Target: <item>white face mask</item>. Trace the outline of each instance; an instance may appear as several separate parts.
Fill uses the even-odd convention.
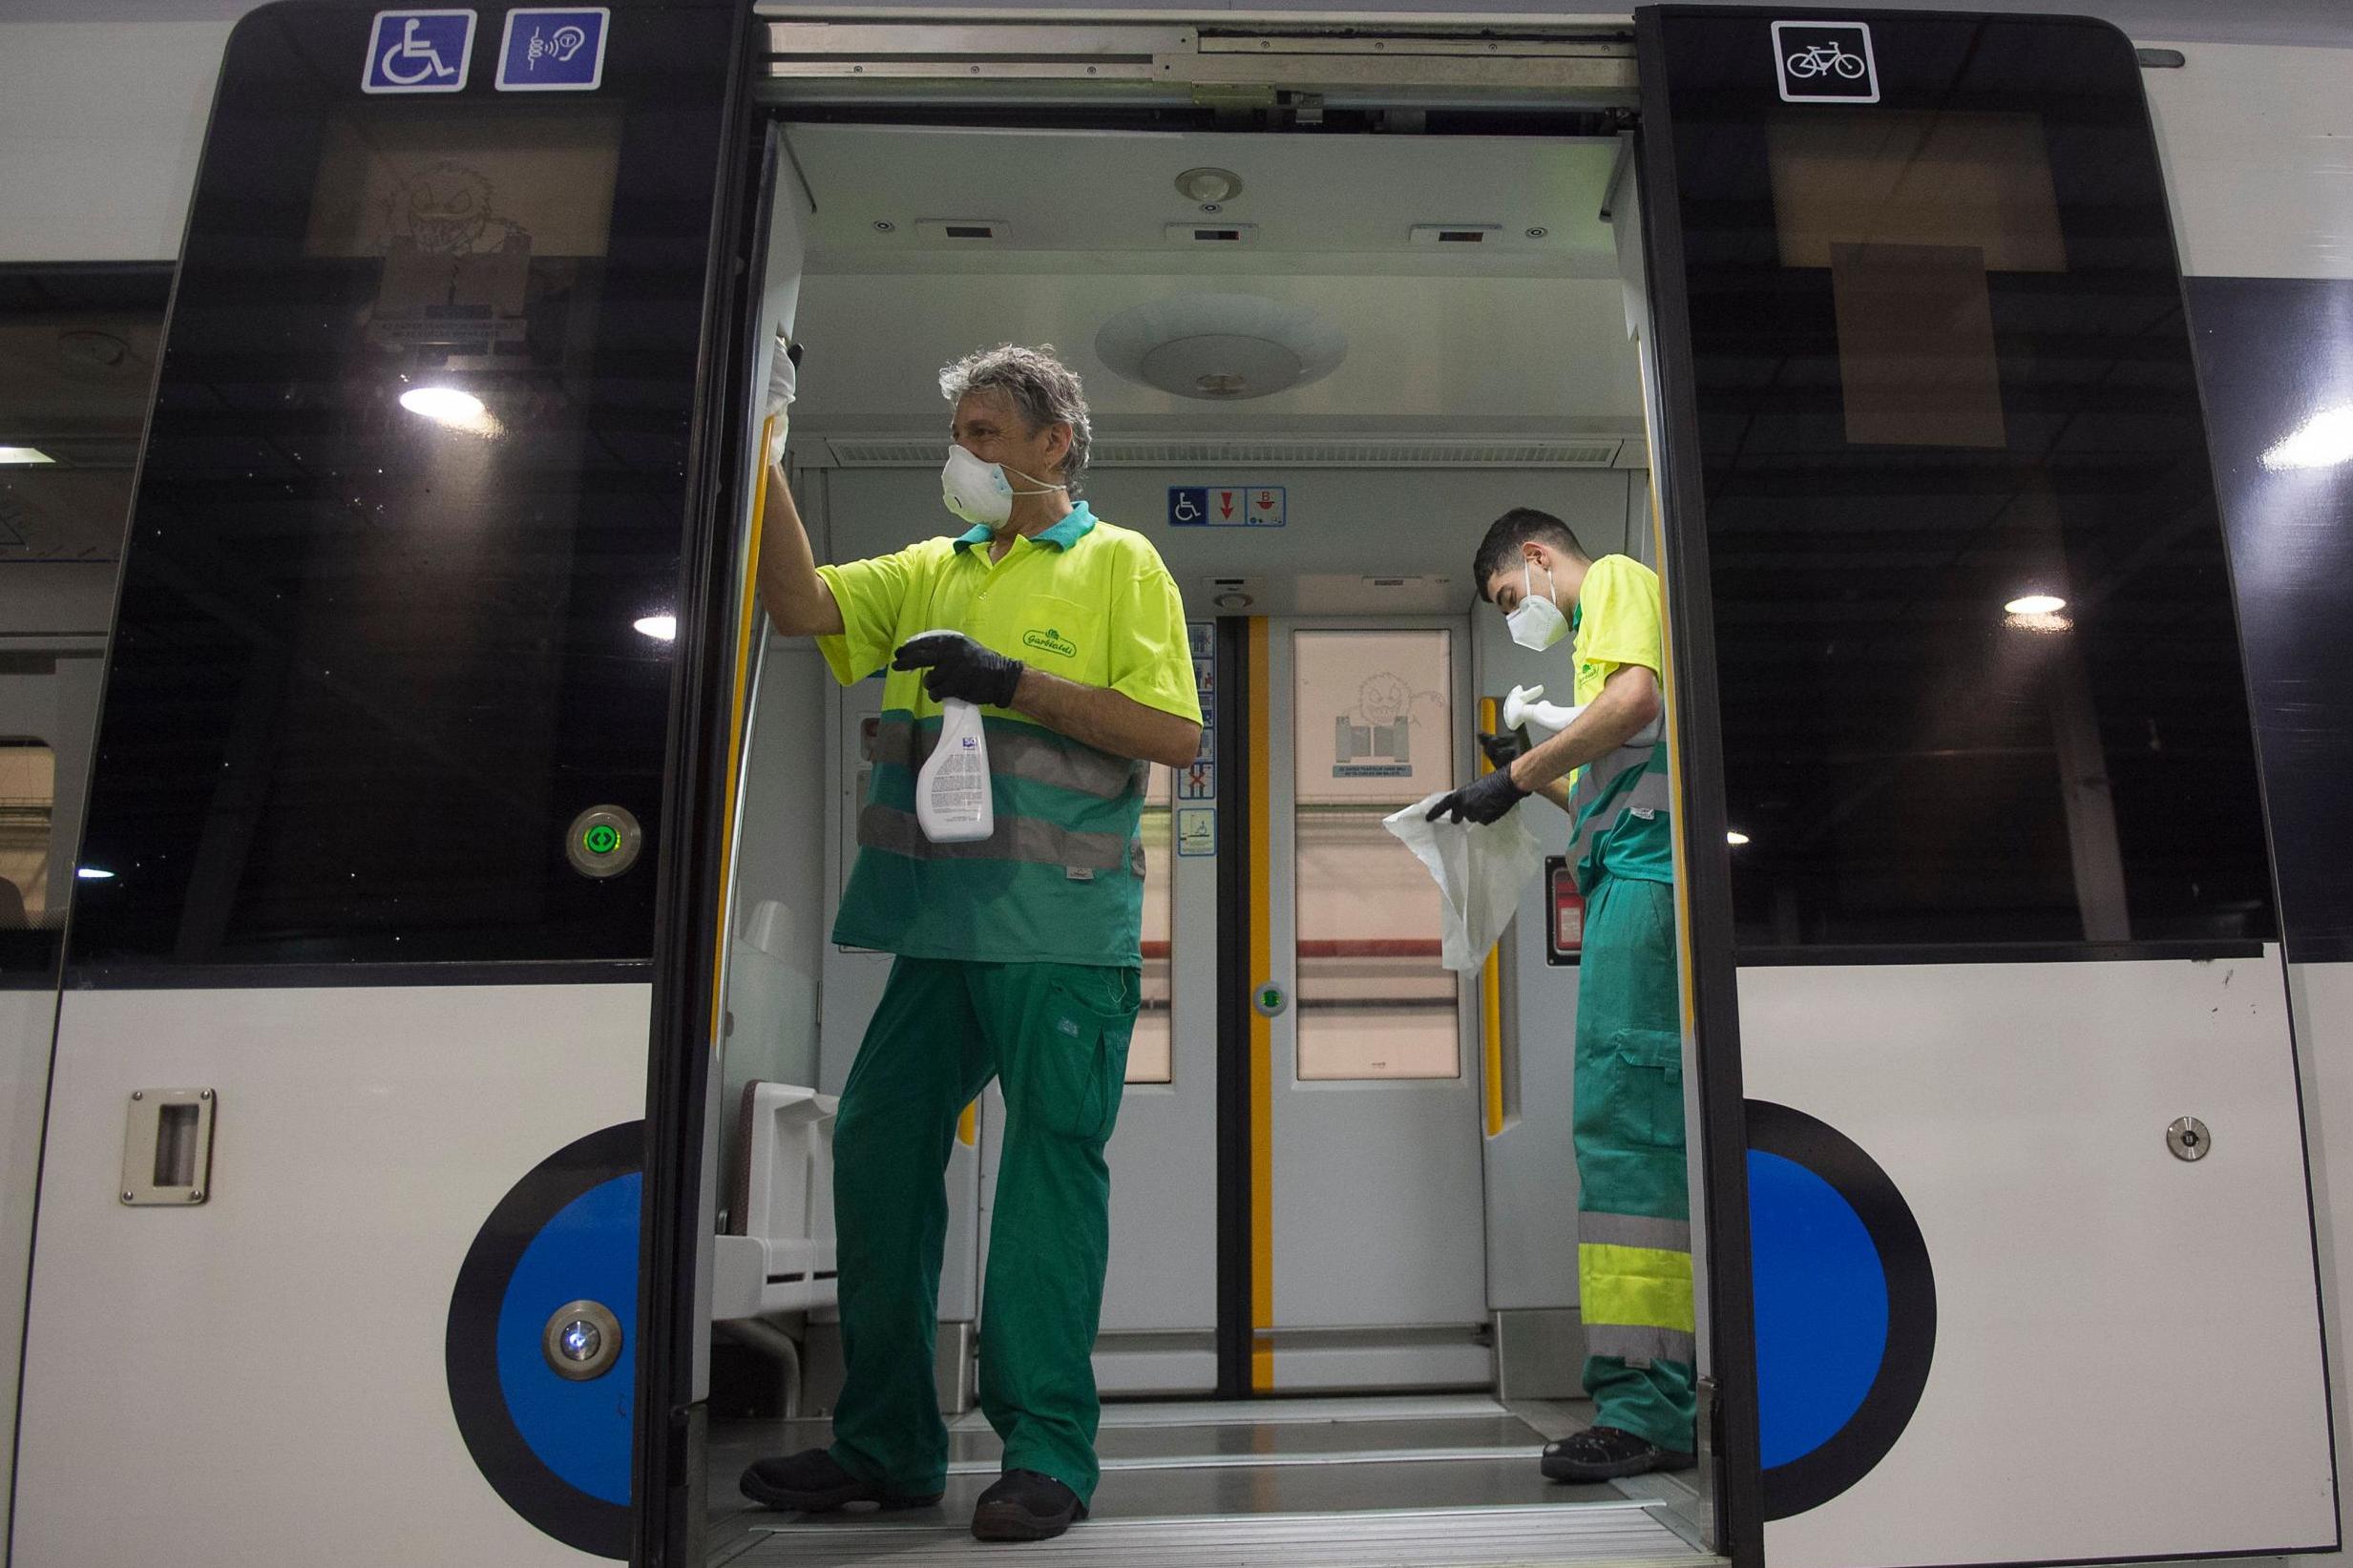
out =
[[[1551,575],[1547,570],[1547,593],[1544,596],[1533,594],[1529,571],[1533,561],[1523,560],[1523,596],[1522,601],[1507,617],[1507,626],[1515,643],[1534,651],[1544,651],[1558,642],[1567,630],[1567,619],[1553,599],[1554,587]]]
[[[959,444],[952,443],[942,472],[942,494],[944,506],[962,520],[995,529],[1009,519],[1015,494],[1045,494],[1066,487],[1051,484],[1033,491],[1014,491],[1001,465],[984,463]]]

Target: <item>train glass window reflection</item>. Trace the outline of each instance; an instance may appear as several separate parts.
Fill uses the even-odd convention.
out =
[[[1145,855],[1142,923],[1142,1002],[1131,1035],[1125,1077],[1128,1083],[1171,1083],[1175,1014],[1172,981],[1173,939],[1173,856],[1172,773],[1166,765],[1151,763],[1140,828]]]
[[[1737,939],[1746,951],[2261,938],[2274,929],[2233,614],[2162,192],[2117,186],[2138,108],[2090,95],[2079,110],[2029,115],[1964,102],[1941,112],[1792,108],[1768,87],[1699,101],[1678,143],[1730,820],[1750,837],[1731,862]]]
[[[91,828],[93,850],[142,870],[84,900],[76,961],[127,964],[644,958],[649,951],[658,844],[634,873],[597,883],[575,872],[563,853],[565,824],[590,806],[620,805],[651,828],[662,820],[662,751],[673,646],[634,630],[647,604],[675,596],[709,219],[701,192],[716,151],[719,105],[664,106],[616,95],[593,104],[326,104],[290,84],[288,119],[215,124],[284,162],[209,175],[198,197],[132,543]]]
[[[1303,1080],[1457,1077],[1461,1072],[1457,977],[1440,962],[1442,906],[1437,887],[1420,864],[1381,825],[1390,812],[1454,784],[1451,638],[1445,631],[1376,632],[1304,630],[1294,634],[1293,724],[1297,1075]]]

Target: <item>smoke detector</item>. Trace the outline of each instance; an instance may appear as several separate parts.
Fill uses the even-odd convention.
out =
[[[1178,192],[1195,202],[1221,203],[1230,199],[1244,188],[1240,176],[1229,170],[1209,166],[1187,169],[1176,177],[1174,183]]]
[[[1096,335],[1096,350],[1103,363],[1123,378],[1184,397],[1210,401],[1237,401],[1264,396],[1316,381],[1336,368],[1346,355],[1346,339],[1340,331],[1307,309],[1249,294],[1187,294],[1134,306],[1108,321]]]

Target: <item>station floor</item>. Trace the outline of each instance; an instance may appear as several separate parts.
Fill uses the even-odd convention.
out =
[[[1484,1396],[1388,1396],[1107,1405],[1098,1446],[1104,1469],[1091,1518],[1051,1543],[982,1544],[968,1534],[973,1501],[998,1474],[999,1443],[977,1411],[953,1420],[948,1493],[936,1508],[886,1515],[846,1513],[811,1517],[759,1509],[737,1493],[737,1475],[751,1459],[825,1443],[825,1420],[731,1422],[713,1427],[710,1445],[710,1568],[889,1564],[915,1568],[1008,1559],[1161,1568],[1457,1568],[1506,1564],[1695,1568],[1719,1562],[1701,1546],[1696,1472],[1595,1486],[1566,1486],[1543,1479],[1536,1461],[1544,1441],[1588,1424],[1591,1409],[1581,1402],[1503,1405]]]

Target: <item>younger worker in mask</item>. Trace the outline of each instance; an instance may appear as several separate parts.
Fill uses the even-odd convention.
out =
[[[1107,1262],[1108,1174],[1103,1151],[1117,1114],[1139,993],[1144,848],[1138,832],[1149,762],[1182,767],[1197,755],[1201,724],[1181,599],[1151,543],[1075,504],[1091,434],[1079,379],[1046,350],[1003,345],[943,369],[939,386],[955,411],[942,498],[970,528],[872,559],[818,567],[781,471],[770,468],[758,582],[770,620],[785,634],[810,634],[844,685],[889,666],[857,859],[832,931],[835,942],[898,954],[851,1069],[835,1121],[834,1187],[845,1383],[836,1404],[832,1447],[753,1463],[741,1489],[768,1507],[822,1512],[863,1500],[889,1509],[930,1505],[943,1495],[949,1446],[933,1378],[938,1283],[948,1213],[942,1175],[961,1111],[996,1077],[1007,1108],[985,1287],[979,1402],[1004,1443],[1003,1475],[978,1498],[971,1527],[983,1539],[1044,1539],[1084,1516],[1097,1481],[1098,1402],[1090,1365]],[[933,844],[919,826],[913,795],[947,698],[981,705],[994,804],[994,835],[978,843]]]
[[[1562,520],[1534,509],[1516,509],[1494,522],[1475,554],[1474,580],[1506,617],[1515,642],[1540,651],[1570,636],[1577,720],[1524,754],[1507,738],[1481,736],[1496,770],[1439,801],[1428,815],[1489,824],[1537,791],[1568,809],[1575,826],[1571,858],[1586,905],[1575,1033],[1573,1137],[1580,1184],[1578,1232],[1581,1309],[1589,1348],[1583,1382],[1597,1405],[1594,1427],[1546,1448],[1541,1468],[1551,1478],[1583,1483],[1694,1464],[1694,1355],[1669,768],[1664,741],[1636,740],[1662,714],[1662,608],[1657,575],[1624,554],[1588,558]]]

